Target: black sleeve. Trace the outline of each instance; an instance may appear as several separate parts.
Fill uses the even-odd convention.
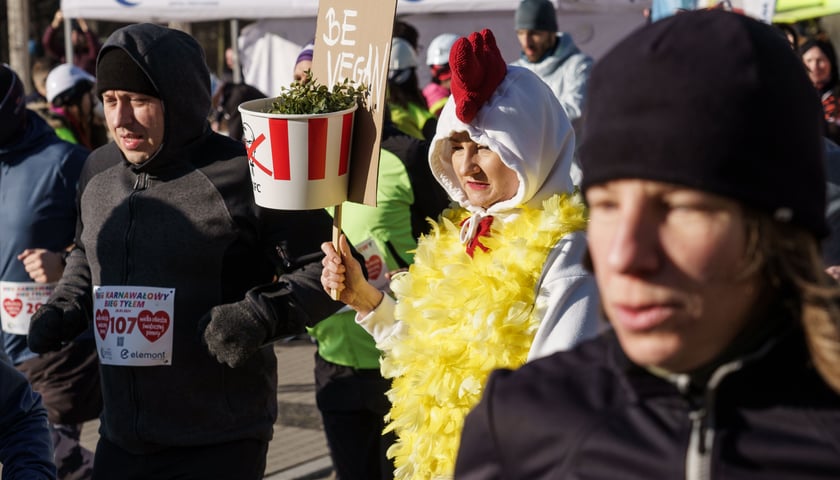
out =
[[[457,456],[455,470],[455,478],[459,480],[486,480],[503,478],[501,462],[502,458],[497,441],[497,435],[493,418],[493,396],[495,381],[507,371],[497,371],[492,373],[488,380],[481,400],[466,417],[462,432],[460,446]]]
[[[300,333],[304,326],[311,326],[336,312],[344,304],[332,300],[320,283],[323,253],[320,248],[322,243],[332,240],[332,218],[324,209],[297,211],[258,209],[262,224],[265,228],[264,235],[273,260],[277,277],[276,282],[251,289],[246,296],[254,308],[264,316],[271,319],[273,338]],[[354,249],[353,254],[364,266],[364,259]]]
[[[0,464],[3,464],[3,478],[23,478],[36,480],[56,478],[55,467],[52,460],[52,446],[48,430],[47,413],[38,394],[33,391],[24,376],[9,365],[0,363],[0,439]]]
[[[826,267],[840,264],[840,146],[826,138],[825,142],[826,164],[826,190],[827,198],[826,221],[829,228],[829,236],[823,240],[823,260]]]

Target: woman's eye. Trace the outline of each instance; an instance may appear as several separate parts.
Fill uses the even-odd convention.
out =
[[[590,212],[599,211],[603,212],[605,211],[609,211],[613,210],[617,208],[617,203],[612,201],[605,200],[603,201],[594,202],[594,203],[590,202],[589,207]]]

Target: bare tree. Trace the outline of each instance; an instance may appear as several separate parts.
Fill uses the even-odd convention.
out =
[[[26,0],[7,0],[7,7],[9,53],[10,65],[21,79],[27,93],[31,92],[30,58],[28,47],[30,18],[29,9],[29,2]]]

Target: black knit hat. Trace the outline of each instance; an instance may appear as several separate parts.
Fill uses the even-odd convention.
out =
[[[113,47],[100,53],[97,64],[96,73],[96,94],[101,97],[102,93],[109,90],[122,90],[160,98],[160,94],[151,80],[135,61],[121,48]]]
[[[548,0],[522,0],[519,5],[515,13],[515,30],[533,30],[557,32],[558,28],[555,9],[553,4]]]
[[[821,104],[801,61],[777,29],[733,12],[714,10],[681,13],[636,30],[604,56],[594,67],[588,82],[588,101],[583,124],[579,157],[582,169],[581,189],[615,179],[636,178],[672,183],[732,198],[778,219],[804,227],[819,237],[826,235],[824,160]]]
[[[16,73],[7,64],[0,64],[0,145],[5,145],[18,139],[18,133],[22,130],[25,125],[25,119],[26,111],[24,97],[24,89],[20,80]]]

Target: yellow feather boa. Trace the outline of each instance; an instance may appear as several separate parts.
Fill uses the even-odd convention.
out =
[[[392,404],[386,431],[394,430],[399,440],[387,452],[395,460],[397,480],[452,478],[464,417],[478,401],[489,373],[496,368],[515,368],[524,364],[540,319],[532,317],[537,283],[548,255],[564,234],[585,229],[586,213],[579,195],[554,195],[543,203],[543,209],[521,208],[514,219],[493,221],[490,237],[482,237],[481,242],[491,249],[487,254],[476,248],[474,258],[469,257],[459,239],[460,222],[470,215],[465,209],[446,210],[428,236],[421,238],[408,274],[395,279],[391,286],[398,299],[395,317],[403,322],[407,333],[388,343],[381,365],[383,376],[394,379],[388,396]]]

